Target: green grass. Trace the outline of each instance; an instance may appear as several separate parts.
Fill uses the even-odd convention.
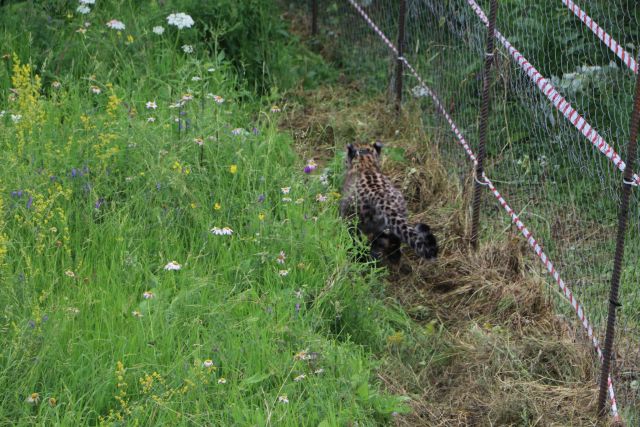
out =
[[[154,3],[146,10],[124,1],[100,6],[83,18],[61,4],[55,19],[58,34],[46,52],[46,30],[37,19],[7,26],[0,36],[4,48],[17,53],[0,67],[0,110],[7,111],[0,120],[0,287],[0,425],[313,425],[378,425],[406,408],[401,397],[381,393],[374,375],[389,336],[408,326],[406,314],[383,304],[380,275],[369,266],[350,263],[351,240],[336,214],[336,187],[321,183],[319,171],[303,174],[304,159],[296,157],[290,136],[277,131],[278,113],[270,109],[279,96],[275,85],[263,99],[246,89],[254,85],[238,77],[237,68],[223,50],[212,47],[197,15],[195,28],[178,31],[166,26],[165,15],[180,9],[178,1],[164,7]],[[315,62],[314,56],[290,51],[301,70]],[[123,33],[108,29],[104,23],[116,17],[128,26]],[[5,6],[5,11],[30,14],[26,3]],[[231,227],[232,235],[213,235],[212,228]],[[155,25],[165,25],[166,33],[160,37],[149,30]],[[183,54],[181,44],[192,43],[195,54]],[[189,94],[193,99],[176,108],[169,107]],[[177,272],[164,269],[173,260],[182,266]],[[75,32],[84,21],[92,22],[84,34]],[[156,101],[157,110],[144,107],[148,101]],[[324,202],[315,200],[319,193],[329,198]],[[217,104],[211,94],[225,99]],[[277,261],[282,250],[286,260]]]

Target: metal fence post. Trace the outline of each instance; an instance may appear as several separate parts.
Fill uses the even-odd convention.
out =
[[[402,99],[403,79],[403,63],[402,59],[404,50],[405,30],[406,0],[400,0],[399,6],[398,35],[397,46],[398,52],[398,56],[396,68],[396,78],[395,82],[396,98],[396,113],[400,112]]]
[[[633,171],[637,154],[637,141],[640,118],[640,74],[637,75],[634,102],[630,126],[630,136],[622,188],[622,195],[619,212],[617,237],[609,300],[609,304],[602,363],[598,401],[598,414],[603,417],[606,413],[606,401],[610,371],[611,356],[615,332],[616,310],[620,305],[618,301],[618,295],[624,249],[625,236],[627,225],[630,193],[633,186],[638,185],[632,181]]]
[[[476,168],[472,208],[471,245],[476,250],[478,246],[480,199],[482,188],[484,184],[483,173],[484,175],[483,163],[485,155],[485,147],[490,99],[491,75],[491,67],[493,62],[495,49],[494,45],[495,37],[495,25],[498,5],[496,0],[491,0],[484,66],[483,73],[480,116],[479,129],[479,143]]]
[[[318,1],[320,0],[311,0],[311,12],[312,16],[311,27],[311,32],[313,36],[317,35],[318,31]]]

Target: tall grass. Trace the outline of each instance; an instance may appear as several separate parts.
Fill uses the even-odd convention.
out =
[[[238,76],[233,57],[215,41],[225,27],[208,27],[195,10],[195,2],[153,2],[143,7],[136,2],[100,2],[85,16],[65,2],[50,2],[42,9],[29,2],[3,6],[2,46],[8,53],[0,70],[0,150],[0,341],[0,425],[81,425],[90,424],[175,425],[374,425],[405,409],[400,398],[378,392],[373,374],[377,365],[374,356],[407,318],[381,303],[379,275],[348,261],[351,241],[335,214],[336,189],[320,170],[304,174],[304,162],[295,155],[289,136],[277,131],[279,108],[251,93],[255,82]],[[195,28],[179,30],[166,24],[165,16],[177,10],[192,10]],[[125,30],[114,30],[104,25],[113,18],[124,22]],[[166,29],[161,36],[151,30],[158,24]],[[191,55],[181,46],[192,45]]]

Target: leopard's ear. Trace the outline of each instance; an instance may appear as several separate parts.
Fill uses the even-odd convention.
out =
[[[357,155],[357,151],[354,145],[350,143],[350,144],[347,145],[348,157],[349,161],[350,161]]]
[[[380,141],[376,141],[376,142],[372,144],[373,147],[376,151],[379,156],[383,147],[383,145]]]

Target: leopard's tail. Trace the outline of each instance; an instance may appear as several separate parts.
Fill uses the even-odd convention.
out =
[[[436,239],[429,226],[423,223],[418,223],[417,225],[402,227],[401,237],[403,242],[407,244],[415,251],[417,255],[423,258],[428,259],[436,258],[438,253],[438,248]]]

